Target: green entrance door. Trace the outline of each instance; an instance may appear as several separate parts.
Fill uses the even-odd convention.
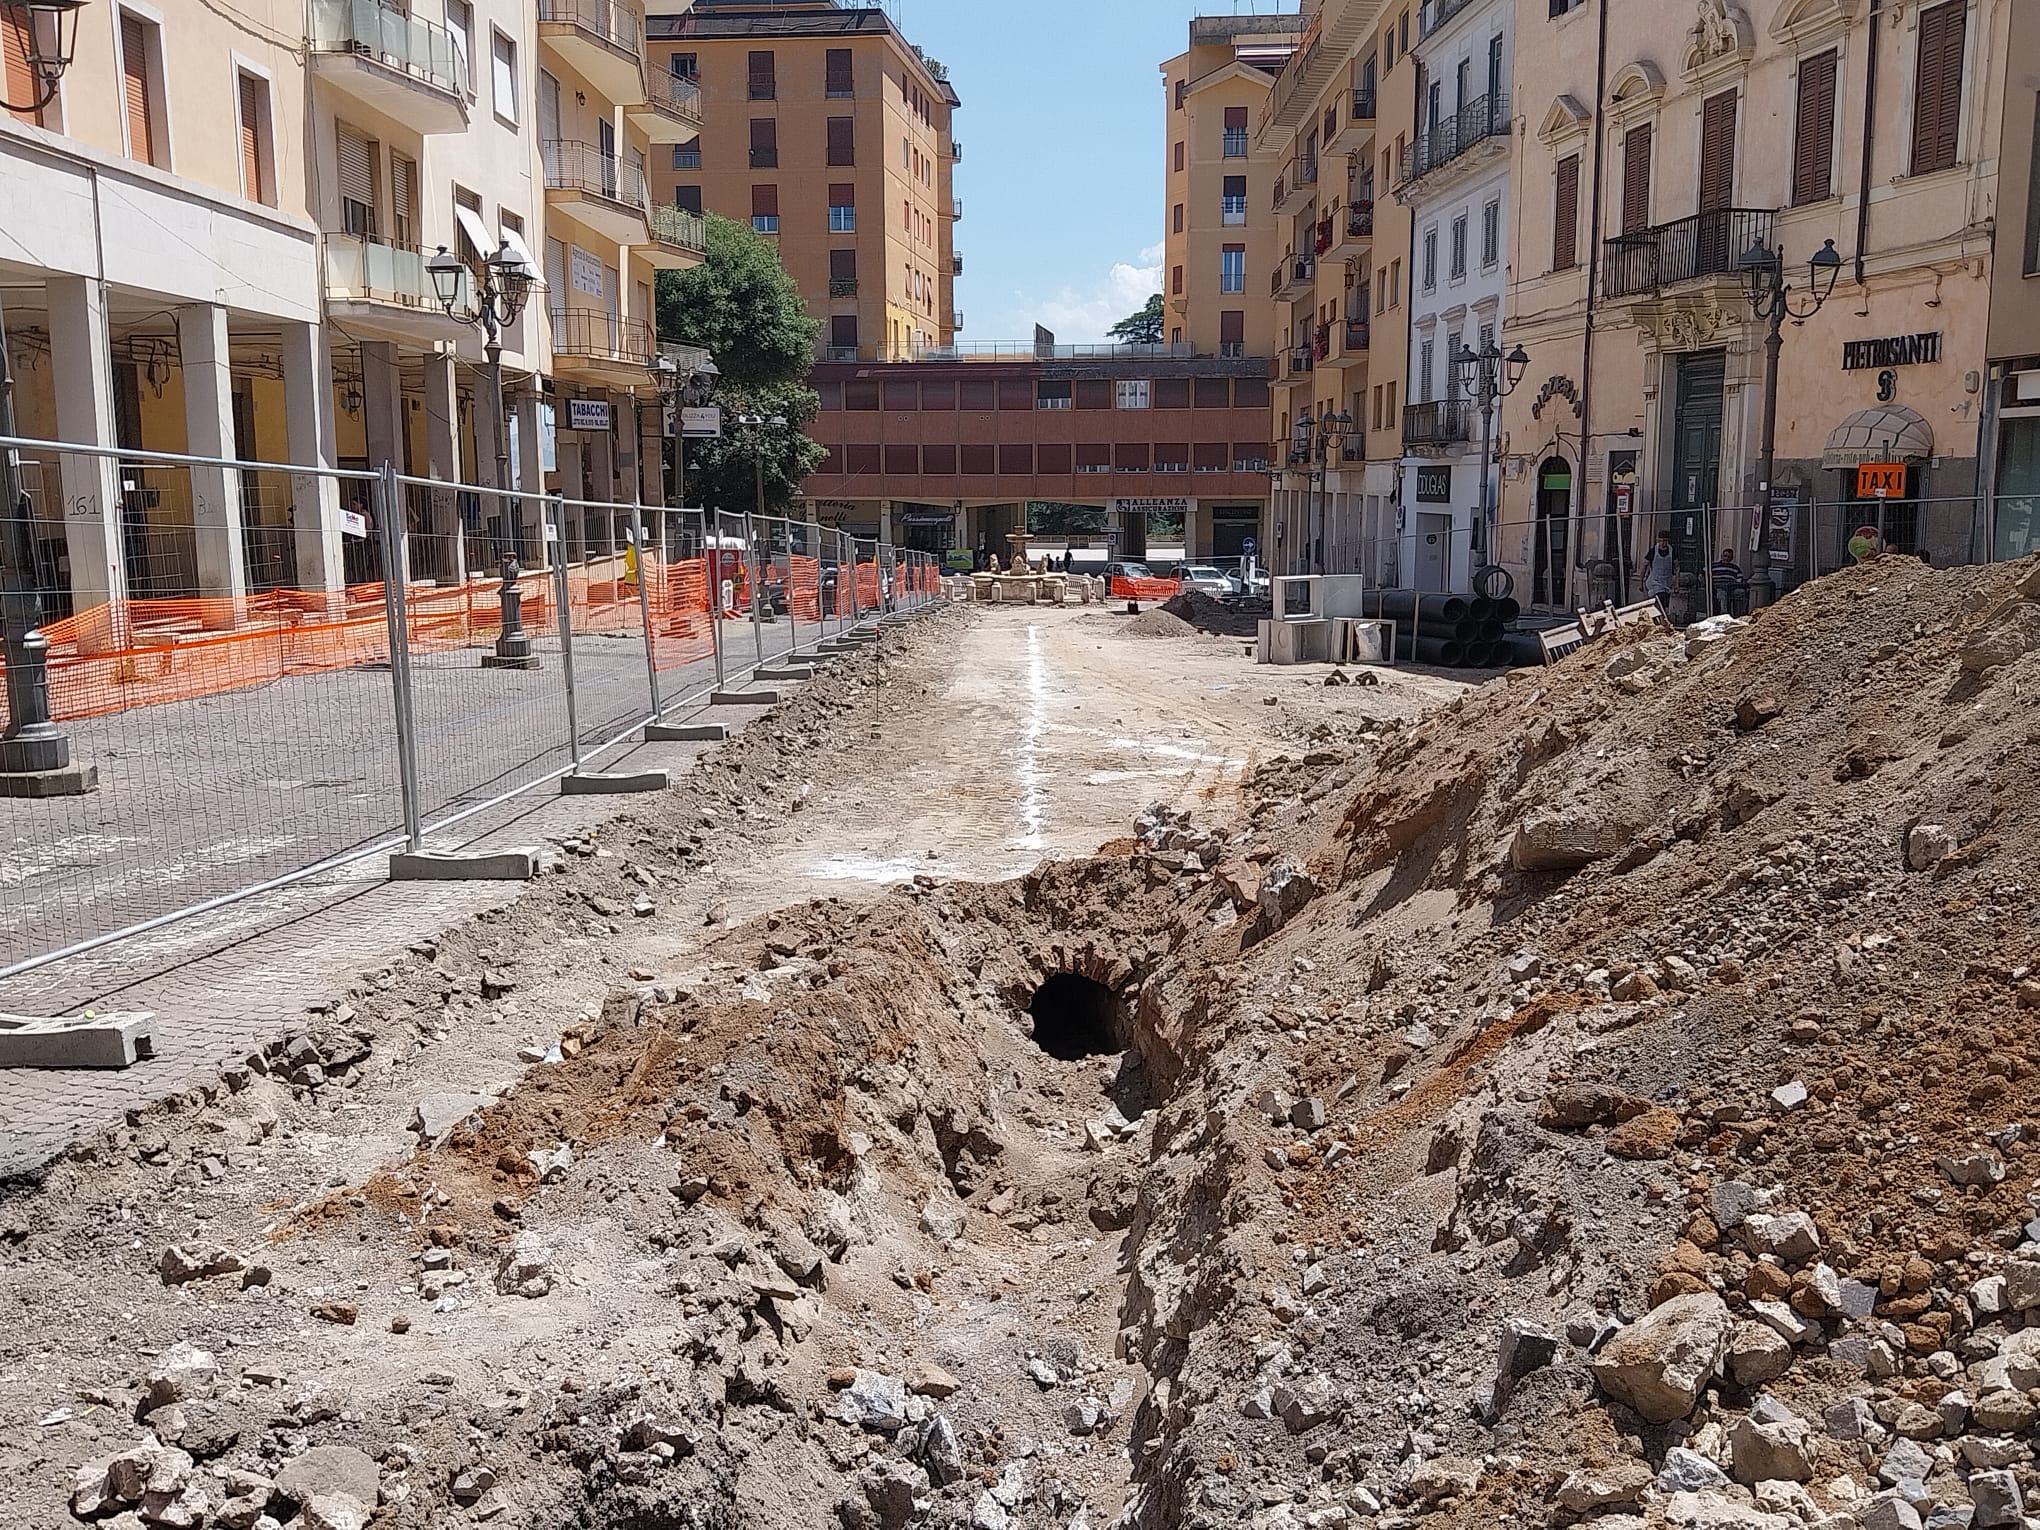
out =
[[[1669,504],[1668,530],[1677,569],[1700,576],[1714,552],[1707,546],[1709,510],[1718,503],[1718,474],[1721,455],[1725,353],[1714,351],[1678,357],[1674,393],[1676,405]]]

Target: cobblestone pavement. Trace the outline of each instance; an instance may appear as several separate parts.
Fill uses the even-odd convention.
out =
[[[394,940],[420,938],[516,898],[520,883],[388,883],[380,854],[0,983],[0,1010],[50,1013],[66,994],[88,994],[99,1010],[154,1010],[157,1057],[124,1070],[0,1070],[0,1178],[32,1171],[78,1139],[148,1102],[191,1086],[260,1046],[303,1016],[308,1006],[389,960]],[[629,806],[631,798],[565,797],[535,790],[428,839],[431,848],[501,848],[540,841],[597,825]],[[583,738],[639,712],[647,685],[641,649],[633,638],[605,651],[604,640],[576,640],[575,656]],[[467,674],[433,680],[420,676],[421,692],[433,696],[441,731],[429,734],[457,767],[462,750],[488,734],[461,711],[479,689]],[[623,743],[600,758],[601,769],[686,769],[706,745]],[[674,699],[698,696],[713,679],[713,662],[660,672],[669,717],[689,715]],[[386,676],[318,676],[355,682],[348,694],[381,731],[390,702]],[[323,810],[307,804],[291,810],[277,793],[271,830],[278,841],[331,832],[331,825],[294,822]],[[469,766],[459,789],[473,796],[513,774],[494,756]],[[733,682],[746,674],[757,658],[749,633],[742,633],[726,655]],[[767,663],[790,650],[793,634],[783,623],[764,632]],[[11,846],[0,864],[0,901],[19,895],[12,870],[21,851]],[[760,708],[719,707],[714,717],[735,727],[764,714]],[[583,653],[600,650],[592,679],[584,678]],[[145,799],[128,808],[139,826],[149,822]],[[218,744],[194,739],[189,746],[201,759]],[[546,767],[528,762],[516,767],[535,776]],[[393,804],[395,763],[385,767]],[[428,732],[421,699],[421,745]]]
[[[87,797],[0,800],[0,966],[152,919],[379,843],[403,829],[391,677],[385,665],[299,676],[211,697],[149,706],[68,724],[75,760],[99,765],[101,788]],[[538,640],[537,670],[482,669],[477,649],[422,653],[412,659],[420,803],[426,825],[569,767],[567,701],[557,638]],[[70,960],[0,981],[0,1011],[49,1013],[89,1002],[132,980],[281,917],[294,917],[379,868],[371,860],[304,889],[249,903],[197,926],[175,926],[121,943],[113,955]],[[588,752],[626,732],[652,709],[643,646],[636,636],[594,635],[575,639],[576,732]],[[713,686],[714,661],[704,658],[659,672],[660,698],[669,708]],[[755,664],[758,642],[747,624],[731,624],[725,663],[734,676]],[[767,662],[789,650],[794,631],[783,621],[762,632]],[[466,830],[477,834],[502,817],[498,812]]]

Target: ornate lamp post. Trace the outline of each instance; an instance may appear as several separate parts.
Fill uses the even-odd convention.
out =
[[[1784,279],[1782,248],[1773,249],[1759,238],[1738,258],[1737,268],[1754,315],[1766,323],[1764,404],[1762,418],[1759,474],[1761,513],[1764,527],[1768,529],[1772,504],[1775,454],[1777,386],[1783,323],[1788,317],[1798,322],[1816,315],[1832,293],[1842,263],[1831,238],[1807,260],[1806,301],[1795,305],[1791,300],[1792,289]]]
[[[1475,527],[1477,542],[1471,551],[1485,555],[1491,560],[1476,572],[1483,573],[1492,565],[1495,508],[1489,480],[1494,444],[1494,414],[1498,402],[1513,393],[1525,374],[1530,358],[1519,343],[1505,356],[1494,341],[1488,340],[1478,352],[1465,345],[1453,359],[1454,373],[1463,391],[1475,400],[1481,410],[1483,426],[1479,489],[1479,516]]]
[[[448,316],[482,330],[489,377],[496,449],[495,486],[500,492],[499,523],[507,528],[516,526],[516,501],[511,495],[507,424],[501,360],[503,331],[518,320],[527,302],[536,275],[505,239],[482,264],[480,289],[472,312],[459,305],[470,267],[442,245],[426,264],[437,296]],[[529,669],[538,665],[521,621],[521,592],[517,583],[521,570],[515,557],[506,552],[501,558],[501,628],[494,655],[484,655],[484,666]]]
[[[6,667],[7,724],[0,736],[0,796],[78,795],[97,788],[96,765],[71,766],[69,739],[52,721],[47,668],[48,640],[39,630],[40,601],[35,582],[31,503],[21,487],[17,451],[0,446],[0,518],[4,518],[4,537],[0,537],[0,644]],[[0,25],[18,37],[33,84],[33,98],[25,102],[0,101],[7,110],[33,114],[53,100],[75,49],[77,15],[85,0],[0,0]],[[13,384],[5,336],[4,315],[0,315],[0,437],[17,434],[12,400]]]
[[[1312,572],[1325,573],[1325,543],[1329,466],[1334,454],[1353,429],[1353,418],[1343,410],[1335,413],[1328,402],[1315,421],[1301,420],[1299,426],[1307,454],[1314,465],[1309,474],[1316,493],[1315,532],[1312,542]]]

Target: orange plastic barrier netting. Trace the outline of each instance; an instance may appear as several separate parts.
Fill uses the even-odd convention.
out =
[[[790,555],[787,582],[787,595],[790,614],[795,621],[819,623],[821,619],[820,563],[817,559]]]
[[[697,661],[713,653],[713,639],[710,626],[712,608],[706,559],[701,557],[673,560],[654,572],[651,594],[653,660],[655,667],[663,669]]]
[[[1172,579],[1132,579],[1115,576],[1110,583],[1111,598],[1119,599],[1157,601],[1166,600],[1180,593],[1181,581]]]
[[[878,566],[874,563],[864,564],[857,564],[855,572],[857,597],[862,609],[866,611],[876,611],[880,602],[880,582]]]

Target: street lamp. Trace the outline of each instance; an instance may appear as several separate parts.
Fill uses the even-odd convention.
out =
[[[1498,402],[1513,393],[1524,377],[1530,358],[1520,343],[1504,356],[1493,339],[1487,340],[1478,352],[1465,345],[1453,359],[1455,377],[1463,390],[1475,399],[1482,413],[1483,431],[1479,486],[1479,516],[1474,530],[1479,541],[1469,551],[1485,554],[1492,560],[1495,508],[1490,490],[1489,471],[1493,454],[1495,409]],[[1477,577],[1493,566],[1492,561],[1475,571]]]
[[[42,796],[83,794],[97,788],[96,766],[71,766],[69,738],[52,722],[47,667],[49,642],[39,629],[40,601],[34,576],[32,505],[20,484],[18,451],[10,445],[0,448],[0,517],[4,517],[5,533],[0,539],[0,648],[6,671],[7,724],[0,736],[0,795]],[[53,99],[75,47],[76,15],[85,0],[0,0],[0,22],[19,42],[37,92],[30,103],[4,103],[8,110],[33,114]],[[13,383],[5,335],[4,314],[0,314],[0,437],[14,437]]]
[[[1309,469],[1310,480],[1316,491],[1315,532],[1312,541],[1313,571],[1321,574],[1326,571],[1324,554],[1327,506],[1327,476],[1333,453],[1352,432],[1354,423],[1351,415],[1342,410],[1335,413],[1328,402],[1314,422],[1306,413],[1298,421],[1298,443],[1313,466]]]
[[[1737,268],[1754,315],[1768,326],[1765,341],[1765,384],[1760,453],[1760,511],[1763,527],[1768,528],[1771,516],[1776,438],[1776,409],[1783,322],[1789,317],[1800,323],[1818,312],[1832,293],[1842,263],[1831,238],[1808,259],[1806,285],[1808,301],[1795,306],[1789,297],[1793,289],[1785,282],[1782,248],[1770,248],[1758,237],[1738,259]]]
[[[5,110],[26,115],[36,114],[54,98],[60,81],[74,55],[78,14],[86,0],[0,0],[0,24],[13,34],[36,91],[33,101],[17,103],[0,100]]]
[[[516,322],[527,304],[536,273],[505,239],[482,263],[481,286],[472,313],[459,306],[469,266],[441,245],[426,265],[437,296],[449,318],[482,329],[494,411],[496,451],[496,488],[504,493],[500,508],[505,527],[513,525],[507,426],[501,362],[503,331]]]

